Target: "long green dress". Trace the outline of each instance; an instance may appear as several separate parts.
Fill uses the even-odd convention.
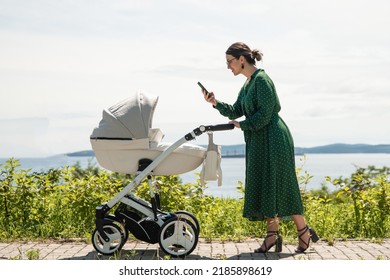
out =
[[[303,214],[303,207],[295,170],[294,146],[291,134],[286,124],[278,114],[281,108],[273,82],[263,69],[258,69],[253,74],[250,80],[244,84],[240,91],[236,101],[233,106],[217,100],[216,109],[223,115],[231,119],[235,119],[245,115],[245,120],[241,121],[240,125],[243,132],[246,146],[245,201],[244,205],[243,216],[251,220],[262,220],[266,218],[278,217],[288,219],[295,214]]]

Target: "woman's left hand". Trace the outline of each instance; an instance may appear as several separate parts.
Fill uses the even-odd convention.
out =
[[[237,121],[233,120],[229,122],[229,124],[233,124],[236,128],[240,128],[240,123]]]

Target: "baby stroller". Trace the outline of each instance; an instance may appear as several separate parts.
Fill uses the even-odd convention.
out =
[[[163,136],[161,130],[152,128],[152,118],[159,97],[137,94],[103,111],[103,115],[98,127],[93,130],[90,140],[98,162],[102,167],[115,172],[136,175],[134,179],[109,201],[96,207],[96,228],[92,235],[92,244],[97,251],[104,255],[112,255],[122,249],[130,232],[136,238],[151,244],[158,243],[163,252],[173,257],[183,257],[189,254],[196,248],[200,229],[198,220],[193,214],[184,210],[171,213],[161,211],[160,198],[153,176],[160,175],[172,175],[185,173],[195,169],[204,161],[206,154],[206,149],[202,147],[185,143],[204,133],[233,129],[233,125],[229,124],[202,126],[198,127],[173,144],[161,143]],[[151,200],[148,202],[136,196],[132,193],[147,177]],[[117,205],[113,215],[108,213]]]

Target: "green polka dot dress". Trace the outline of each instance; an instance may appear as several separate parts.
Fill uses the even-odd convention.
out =
[[[235,119],[245,115],[245,120],[241,121],[240,125],[243,132],[246,146],[245,201],[244,205],[243,216],[251,220],[262,220],[268,217],[278,217],[288,219],[295,214],[303,214],[303,209],[298,182],[295,171],[294,144],[291,134],[286,124],[278,114],[281,108],[274,84],[264,70],[258,69],[254,73],[249,81],[244,84],[235,103],[231,105],[218,101],[215,107],[220,113],[230,119]]]

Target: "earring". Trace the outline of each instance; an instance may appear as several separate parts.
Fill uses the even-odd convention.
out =
[[[243,70],[244,68],[244,64],[242,62],[241,67]]]

